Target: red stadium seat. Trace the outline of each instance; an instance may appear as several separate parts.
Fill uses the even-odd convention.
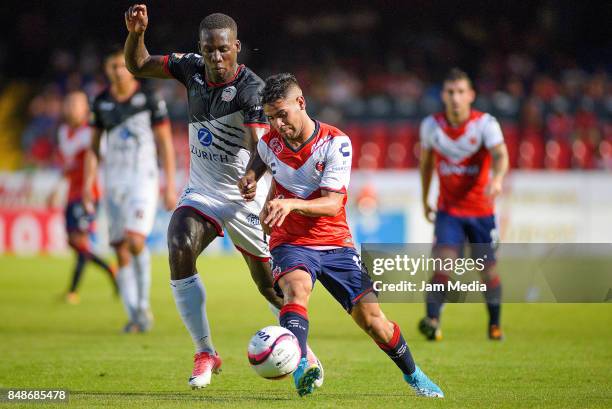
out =
[[[519,134],[518,127],[513,123],[508,122],[504,122],[501,124],[505,142],[507,146],[509,157],[509,163],[511,168],[518,168],[519,146]]]
[[[523,140],[520,142],[518,164],[519,168],[524,169],[541,169],[544,165],[544,149],[543,138],[538,133],[529,132],[523,136]]]
[[[416,126],[409,122],[403,122],[394,126],[389,136],[388,146],[387,144],[386,165],[387,168],[400,169],[414,167],[418,164],[413,152],[414,145],[417,141],[418,137],[418,132]]]
[[[571,168],[571,148],[565,139],[550,139],[545,146],[545,166],[547,169],[558,170]]]
[[[595,166],[595,161],[594,154],[595,149],[591,143],[584,139],[580,138],[575,141],[572,146],[572,163],[574,168],[583,169],[593,169]]]

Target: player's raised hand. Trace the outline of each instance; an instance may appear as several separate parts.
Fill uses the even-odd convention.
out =
[[[248,173],[239,179],[237,184],[240,192],[245,201],[251,201],[255,199],[257,186],[257,181],[253,173]]]
[[[142,4],[135,4],[128,9],[125,13],[125,21],[128,31],[132,33],[141,34],[146,30],[148,23],[148,17],[146,5]]]
[[[263,221],[262,225],[265,224],[269,225],[271,228],[275,226],[280,227],[284,221],[286,217],[293,209],[291,200],[285,199],[273,199],[266,203],[264,207],[268,214]]]

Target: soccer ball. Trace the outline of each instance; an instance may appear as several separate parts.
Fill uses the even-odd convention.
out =
[[[249,362],[257,374],[267,379],[280,379],[294,372],[300,362],[301,350],[297,339],[291,331],[279,326],[267,326],[256,333],[251,339],[248,346],[248,356]]]

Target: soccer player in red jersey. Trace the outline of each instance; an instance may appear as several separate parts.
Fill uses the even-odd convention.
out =
[[[77,258],[73,273],[70,287],[65,299],[68,303],[75,304],[79,302],[79,297],[77,291],[86,262],[91,261],[105,270],[111,279],[116,291],[115,269],[110,267],[102,258],[92,252],[90,248],[89,233],[95,230],[94,215],[86,212],[82,202],[82,196],[84,181],[84,161],[85,155],[91,143],[92,131],[87,122],[89,114],[87,95],[80,91],[75,91],[70,93],[65,97],[63,105],[63,115],[64,121],[58,129],[58,144],[60,156],[63,164],[63,176],[62,181],[68,181],[68,197],[65,212],[65,219],[69,245],[76,252]],[[96,206],[100,196],[100,190],[96,179],[93,185],[91,195]],[[49,203],[52,207],[58,200],[58,196],[61,191],[58,186],[49,198]]]
[[[269,232],[275,288],[284,297],[279,322],[297,337],[302,351],[302,358],[293,376],[297,391],[300,396],[312,393],[320,368],[308,361],[306,344],[309,327],[308,302],[314,283],[318,280],[401,370],[405,380],[420,396],[443,397],[442,391],[416,366],[398,325],[386,318],[380,308],[369,277],[354,246],[347,222],[345,208],[352,161],[351,141],[342,131],[330,125],[311,119],[306,111],[306,102],[295,76],[285,73],[269,77],[262,92],[262,104],[272,129],[259,142],[257,148],[258,153],[238,185],[245,199],[252,200],[256,194],[256,182],[268,168],[273,175],[274,183],[260,216],[264,231]]]
[[[455,258],[463,256],[463,246],[467,240],[471,245],[471,257],[484,259],[484,269],[481,274],[487,289],[484,294],[489,314],[488,334],[491,340],[503,339],[500,323],[501,283],[495,267],[495,250],[498,239],[494,214],[494,199],[501,193],[503,179],[508,169],[508,153],[499,123],[493,116],[470,108],[476,96],[471,81],[465,72],[455,68],[450,71],[443,83],[442,95],[445,111],[431,115],[423,120],[420,129],[422,198],[425,216],[429,222],[435,222],[434,241],[434,255],[443,258]],[[432,292],[427,295],[427,315],[419,324],[420,331],[430,340],[441,340],[440,315],[446,292],[440,291]],[[434,167],[439,177],[440,189],[436,211],[429,205],[428,198]],[[432,283],[447,283],[452,272],[435,270]]]

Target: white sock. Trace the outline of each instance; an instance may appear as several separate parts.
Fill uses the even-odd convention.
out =
[[[211,338],[210,329],[207,317],[205,301],[206,297],[204,285],[200,279],[199,274],[183,279],[175,280],[171,280],[171,286],[173,294],[179,313],[195,344],[196,352],[205,352],[214,353],[215,351]]]
[[[149,249],[145,246],[139,254],[132,256],[132,261],[135,272],[137,283],[138,297],[137,308],[141,310],[145,310],[149,309],[150,305],[151,268],[150,253]]]
[[[138,304],[138,293],[136,275],[131,263],[126,266],[119,268],[117,276],[117,281],[122,301],[127,314],[130,321],[135,321]]]

